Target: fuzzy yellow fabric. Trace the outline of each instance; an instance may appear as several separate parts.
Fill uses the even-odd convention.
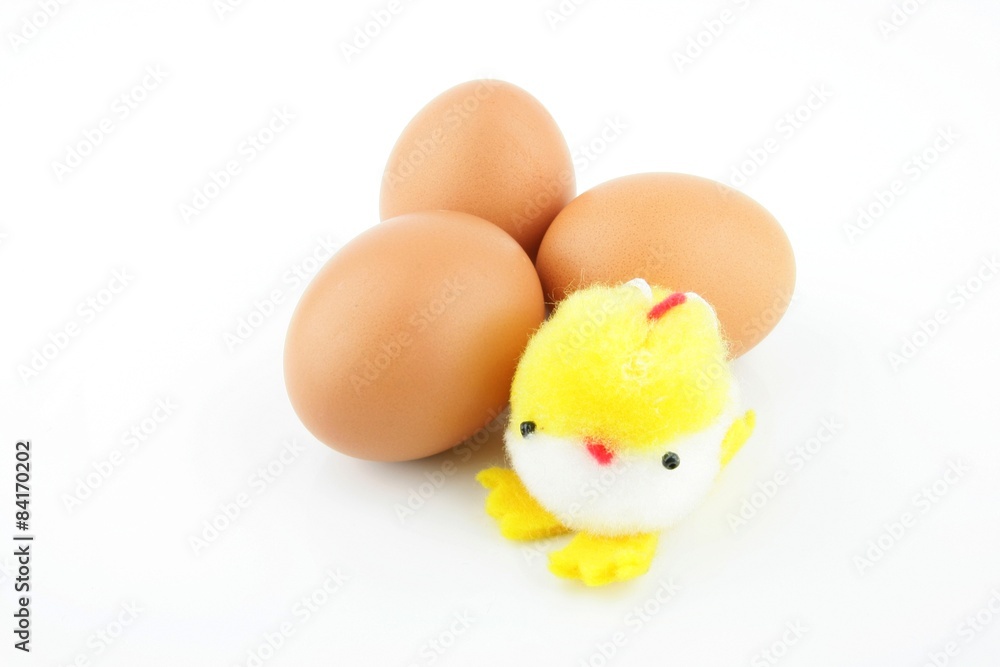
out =
[[[549,567],[552,572],[560,577],[579,580],[589,586],[601,586],[638,577],[647,572],[654,557],[659,535],[648,533],[614,537],[600,536],[587,533],[578,533],[566,547],[550,554]]]
[[[570,532],[552,514],[538,503],[529,493],[520,479],[513,470],[494,467],[482,471],[475,477],[489,492],[486,502],[486,512],[498,521],[502,536],[512,540],[530,540],[544,538]]]
[[[735,421],[728,430],[723,440],[722,446],[721,465],[726,466],[733,457],[742,447],[749,438],[753,431],[756,419],[754,410],[748,410],[744,415]]]
[[[625,285],[616,287],[594,286],[575,292],[558,305],[551,318],[533,335],[519,364],[511,388],[511,423],[533,421],[541,432],[561,437],[589,436],[605,442],[610,449],[659,447],[677,436],[696,432],[710,425],[723,411],[732,379],[727,364],[727,347],[719,332],[717,319],[709,304],[692,297],[655,320],[647,317],[653,303],[635,286]],[[654,304],[672,294],[666,289],[653,287]]]

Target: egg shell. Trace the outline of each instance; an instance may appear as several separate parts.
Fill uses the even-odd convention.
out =
[[[514,369],[531,333],[542,323],[545,313],[541,287],[531,261],[516,242],[493,224],[465,213],[440,211],[404,215],[381,223],[352,240],[324,265],[303,295],[293,315],[286,338],[284,364],[286,386],[293,407],[305,426],[320,440],[340,452],[365,460],[395,461],[423,458],[454,446],[490,422],[506,405]]]
[[[384,172],[381,193],[381,216],[383,220],[414,211],[444,209],[465,212],[490,220],[517,240],[533,260],[548,225],[575,194],[575,176],[569,148],[555,121],[539,101],[517,86],[496,80],[477,80],[458,85],[432,100],[409,123],[394,146]]]
[[[720,183],[688,174],[650,173],[623,177],[600,185],[576,197],[553,221],[540,247],[536,264],[547,299],[558,302],[568,293],[594,283],[616,284],[638,278],[669,289],[697,292],[715,307],[733,359],[757,345],[776,325],[788,307],[795,285],[795,261],[788,237],[773,216],[753,199]]]

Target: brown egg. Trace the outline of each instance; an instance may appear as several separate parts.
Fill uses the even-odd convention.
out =
[[[789,240],[776,219],[749,196],[708,179],[683,174],[651,173],[624,177],[602,184],[580,195],[560,213],[545,236],[536,262],[546,296],[555,302],[573,290],[596,282],[617,283],[639,278],[672,290],[697,292],[715,307],[735,359],[761,341],[784,314],[794,289],[795,263]]]
[[[284,365],[286,385],[292,405],[305,426],[320,440],[344,454],[370,460],[393,461],[414,459],[438,453],[464,440],[493,419],[506,405],[516,363],[531,333],[545,318],[542,290],[530,259],[513,239],[494,225],[465,213],[439,211],[404,215],[371,228],[342,248],[315,276],[293,314],[286,339]]]
[[[575,178],[570,152],[556,122],[536,98],[512,84],[494,80],[475,80],[452,88],[431,101],[409,122],[393,149],[385,169],[381,192],[381,216],[383,220],[409,212],[442,209],[466,212],[493,222],[517,240],[533,260],[548,225],[575,193]]]

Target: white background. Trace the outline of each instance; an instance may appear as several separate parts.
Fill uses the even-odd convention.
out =
[[[585,2],[562,21],[545,14],[559,3],[411,0],[350,63],[341,49],[385,2],[248,1],[220,17],[212,2],[72,1],[33,34],[39,3],[7,0],[0,6],[0,399],[1,662],[6,665],[241,665],[287,622],[293,632],[265,665],[646,665],[925,665],[996,665],[1000,649],[1000,567],[1000,443],[998,439],[1000,276],[982,282],[971,300],[958,296],[1000,249],[998,199],[1000,7],[993,1],[927,2],[888,36],[878,26],[893,15],[892,1]],[[376,222],[381,170],[398,133],[422,105],[453,84],[487,75],[511,81],[534,93],[554,114],[574,151],[593,142],[598,155],[577,154],[580,191],[616,176],[645,171],[681,171],[736,183],[782,221],[797,253],[797,297],[775,333],[735,365],[760,427],[701,510],[663,538],[650,574],[629,584],[593,590],[553,577],[542,558],[560,539],[531,550],[503,540],[485,511],[474,473],[503,459],[496,436],[467,461],[460,451],[409,464],[377,464],[348,459],[319,444],[300,426],[285,396],[280,366],[284,330],[320,242],[342,243]],[[33,653],[13,651],[13,444],[20,437],[33,441]],[[241,172],[200,214],[185,222],[179,210],[230,159],[241,160]],[[61,180],[52,166],[107,117],[113,131]],[[249,162],[239,146],[284,107],[295,119]],[[195,553],[190,541],[243,493],[251,502],[208,546]],[[862,235],[846,230],[896,179],[906,189]],[[225,339],[276,289],[281,303],[233,350]],[[120,97],[143,83],[147,66],[166,73],[161,81],[122,119]],[[118,450],[122,457],[87,499],[68,508],[68,497]],[[816,86],[831,93],[794,132],[779,129]],[[912,163],[948,128],[958,137],[915,179]],[[778,149],[744,182],[732,171],[771,137]],[[129,283],[92,317],[86,305],[123,269]],[[823,434],[824,419],[838,423],[833,435],[804,466],[794,449]],[[430,498],[402,521],[396,510],[421,490]],[[43,348],[52,356],[35,377],[21,372]],[[889,358],[915,338],[920,347],[901,367]],[[62,349],[45,348],[71,322],[79,328]],[[177,405],[162,423],[149,422],[160,399]],[[329,570],[348,579],[330,595],[321,592]],[[917,332],[938,310],[946,319],[930,337]],[[706,46],[683,66],[675,58],[699,38]],[[705,28],[726,8],[730,21],[715,38]],[[607,146],[598,140],[609,121],[626,126]],[[888,548],[869,567],[861,563],[873,540]],[[122,438],[133,427],[151,431],[133,450]],[[126,628],[116,626],[124,604],[142,609]],[[296,605],[311,595],[326,602],[306,617]],[[745,524],[732,525],[745,500],[758,506]],[[450,461],[455,467],[438,489],[426,486]],[[270,464],[282,473],[265,485],[254,475]],[[301,450],[276,464],[287,440]],[[944,481],[952,462],[969,469]],[[937,482],[935,502],[917,499]],[[962,625],[979,611],[985,626]]]

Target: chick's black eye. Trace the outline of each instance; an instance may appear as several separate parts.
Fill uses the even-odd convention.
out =
[[[671,470],[676,469],[680,464],[680,459],[679,455],[673,452],[667,452],[662,458],[662,464],[666,469]]]
[[[535,423],[531,421],[525,421],[520,424],[520,431],[523,438],[526,438],[530,435],[535,431],[536,427]]]

